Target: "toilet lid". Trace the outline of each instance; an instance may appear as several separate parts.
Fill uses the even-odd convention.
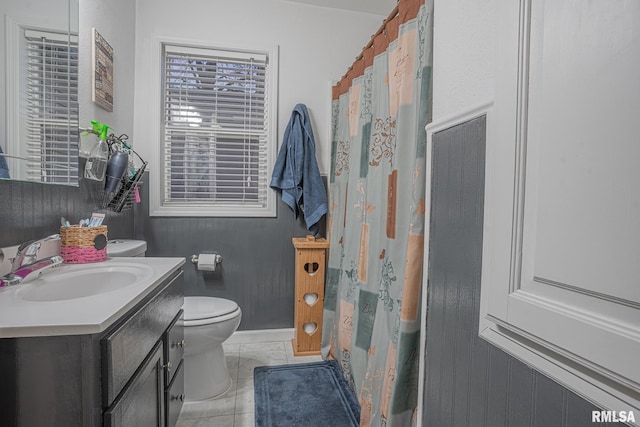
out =
[[[109,240],[107,246],[106,252],[108,257],[129,257],[142,255],[146,251],[147,247],[146,241],[139,240],[121,239],[117,239],[113,240]]]
[[[186,321],[204,319],[226,315],[238,309],[238,305],[233,301],[225,299],[213,297],[185,297],[183,306],[184,310],[184,320]]]

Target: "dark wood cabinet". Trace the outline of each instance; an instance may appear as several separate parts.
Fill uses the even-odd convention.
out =
[[[165,423],[164,398],[163,348],[162,343],[158,342],[151,353],[140,367],[125,389],[105,412],[104,417],[104,427],[125,427],[129,426],[142,427],[163,427]]]
[[[148,300],[137,310],[125,319],[121,320],[104,335],[101,341],[103,357],[103,394],[104,404],[107,408],[111,403],[122,391],[126,384],[159,340],[164,342],[164,335],[174,322],[176,314],[180,312],[184,301],[181,275],[168,282],[159,294]]]
[[[164,335],[165,363],[165,379],[166,389],[165,393],[166,427],[173,427],[176,423],[184,401],[184,378],[183,363],[184,347],[185,343],[184,338],[184,319],[183,310],[180,311]]]
[[[165,395],[165,404],[167,427],[175,426],[184,401],[184,361],[181,360],[176,370],[171,382],[167,388]]]
[[[184,299],[183,270],[176,270],[145,298],[124,314],[102,333],[81,335],[11,338],[0,339],[0,395],[4,399],[0,409],[0,426],[5,427],[61,426],[70,427],[132,426],[174,427],[180,411],[184,394],[182,363],[184,342],[182,307]]]
[[[164,348],[165,350],[165,358],[167,366],[166,373],[166,384],[170,383],[177,370],[179,364],[183,358],[185,341],[184,340],[184,319],[183,310],[180,311],[165,334]]]

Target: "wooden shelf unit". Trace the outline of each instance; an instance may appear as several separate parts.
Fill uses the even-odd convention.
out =
[[[295,296],[294,319],[295,332],[292,341],[293,352],[296,356],[320,354],[322,331],[326,263],[326,251],[330,244],[323,238],[317,239],[310,235],[305,238],[293,238],[292,242],[296,250],[295,265]]]

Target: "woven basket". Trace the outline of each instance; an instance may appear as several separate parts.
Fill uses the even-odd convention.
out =
[[[77,264],[97,262],[106,260],[107,256],[106,252],[107,240],[107,226],[87,227],[82,227],[75,225],[68,227],[60,227],[61,248],[60,251],[65,263],[73,264]]]

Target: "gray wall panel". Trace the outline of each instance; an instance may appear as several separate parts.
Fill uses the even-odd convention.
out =
[[[143,208],[136,215],[136,237],[148,241],[148,256],[186,257],[187,261],[185,268],[185,295],[214,296],[230,299],[238,303],[243,312],[239,330],[251,330],[293,327],[295,272],[295,254],[291,237],[303,237],[308,234],[302,218],[295,219],[292,210],[281,201],[281,196],[277,196],[277,218],[150,217],[148,216],[148,194],[143,194]],[[200,271],[189,261],[193,254],[217,252],[223,256],[223,261],[214,272]],[[321,225],[321,234],[325,235],[324,216]],[[147,183],[150,175],[144,176]]]
[[[482,340],[477,336],[472,341],[472,355],[470,371],[471,379],[470,378],[469,403],[469,420],[474,420],[478,425],[482,426],[487,425],[486,423],[488,408],[488,391],[487,391],[489,371],[489,353],[490,347],[486,341]],[[466,425],[472,425],[471,423]]]
[[[429,289],[428,297],[429,317],[429,331],[433,332],[427,335],[427,341],[428,357],[430,365],[429,376],[429,385],[425,387],[426,403],[428,402],[429,406],[425,406],[425,413],[433,423],[433,425],[444,425],[440,418],[445,415],[441,407],[441,402],[445,393],[441,388],[449,384],[441,378],[442,374],[443,357],[446,342],[430,343],[429,341],[437,337],[443,337],[445,329],[444,316],[444,287],[438,287]],[[437,272],[431,272],[431,280],[442,280]]]
[[[189,262],[185,265],[186,295],[209,295],[229,298],[239,303],[243,311],[243,319],[240,329],[293,328],[294,286],[294,249],[291,242],[291,237],[303,237],[308,234],[301,218],[294,219],[292,211],[278,198],[278,218],[164,218],[148,216],[148,186],[142,185],[143,203],[131,211],[120,213],[106,212],[110,238],[137,238],[147,240],[149,245],[148,256],[178,256],[190,259],[192,254],[216,251],[223,255],[224,261],[217,272],[202,272]],[[74,222],[95,212],[100,212],[101,193],[100,184],[81,179],[80,187],[72,187],[0,180],[0,246],[11,246],[58,232],[61,215]],[[324,217],[320,232],[325,233]],[[148,173],[143,181],[149,183]]]
[[[22,242],[36,239],[59,232],[60,222],[60,217],[63,216],[73,223],[77,223],[79,219],[89,217],[92,212],[106,212],[100,208],[102,191],[100,183],[80,179],[80,187],[74,187],[23,182],[0,180],[0,247],[17,245]],[[116,213],[108,211],[105,223],[108,227],[109,237],[132,238],[134,234],[134,216],[132,210],[126,212]]]
[[[489,354],[489,371],[487,392],[488,394],[488,409],[486,417],[487,421],[487,426],[501,426],[506,425],[508,391],[510,386],[508,374],[509,366],[509,357],[506,353],[495,347],[490,347]]]
[[[484,185],[485,117],[482,117],[434,134],[431,209],[430,241],[425,363],[426,369],[423,422],[424,427],[475,426],[542,426],[549,427],[598,425],[591,423],[591,411],[598,409],[590,403],[496,347],[479,338],[478,334],[480,303]]]
[[[534,394],[532,411],[533,415],[533,426],[538,427],[559,426],[564,425],[563,420],[564,416],[563,412],[566,407],[566,390],[560,387],[554,382],[548,378],[542,375],[535,375],[533,396]]]
[[[531,404],[533,396],[533,391],[534,371],[517,359],[511,358],[510,360],[509,383],[510,387],[518,387],[519,391],[513,392],[510,388],[509,393],[512,396],[508,403],[507,425],[517,427],[521,426],[528,427],[532,409]]]
[[[573,393],[568,393],[567,400],[566,417],[567,427],[584,427],[582,426],[598,427],[608,425],[605,423],[597,422],[592,424],[591,417],[591,410],[594,409],[590,403]]]

